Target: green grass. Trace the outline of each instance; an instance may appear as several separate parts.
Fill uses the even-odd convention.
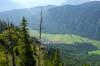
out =
[[[96,50],[88,52],[90,56],[91,55],[100,55],[100,50]]]
[[[90,43],[95,46],[99,49],[100,47],[100,41],[89,39],[85,37],[77,36],[79,35],[69,34],[50,34],[42,33],[42,39],[45,40],[46,38],[46,40],[58,43],[70,44],[79,43]],[[37,37],[39,37],[39,32],[35,31],[31,29],[29,31],[30,36],[35,37],[39,38]]]

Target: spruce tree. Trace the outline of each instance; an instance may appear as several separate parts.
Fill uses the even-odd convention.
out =
[[[60,54],[60,52],[58,48],[56,50],[55,48],[54,57],[54,66],[62,66]]]
[[[35,66],[36,64],[36,62],[34,58],[33,53],[31,49],[31,44],[30,46],[31,43],[30,38],[27,31],[28,29],[27,28],[28,24],[27,26],[27,19],[26,21],[25,17],[23,17],[21,25],[21,29],[23,36],[23,42],[24,44],[22,56],[23,56],[22,61],[22,66]]]
[[[46,56],[45,62],[45,66],[62,66],[62,62],[60,61],[62,61],[60,56],[60,52],[59,49],[50,48],[47,52],[45,58]]]

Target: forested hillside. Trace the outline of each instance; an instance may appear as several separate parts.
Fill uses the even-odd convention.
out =
[[[98,54],[92,55],[94,54],[88,54],[93,52],[90,51],[98,50],[100,48],[90,43],[85,43],[81,42],[77,43],[73,42],[69,44],[68,43],[66,44],[54,44],[51,42],[53,44],[44,44],[44,42],[42,42],[35,36],[30,36],[29,29],[27,26],[28,26],[27,21],[24,16],[21,22],[20,26],[16,26],[12,24],[14,23],[9,22],[9,19],[8,22],[2,21],[1,19],[0,23],[1,27],[0,32],[0,66],[71,66],[69,65],[74,66],[98,66],[100,65],[99,60],[100,62],[100,56]],[[34,31],[33,33],[36,35]],[[37,34],[39,34],[38,32]],[[50,37],[49,35],[48,37]]]
[[[62,64],[62,60],[60,54],[59,49],[56,49],[52,48],[47,50],[43,44],[39,41],[40,40],[34,37],[31,38],[28,33],[27,31],[28,29],[27,21],[23,16],[22,22],[20,26],[14,26],[11,22],[7,21],[9,22],[2,22],[1,20],[0,25],[0,29],[1,27],[0,32],[1,32],[0,35],[0,66],[62,66],[63,62]]]

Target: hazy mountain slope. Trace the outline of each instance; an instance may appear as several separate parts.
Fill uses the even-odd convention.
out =
[[[45,21],[48,29],[46,29],[50,32],[51,31],[54,33],[72,33],[84,36],[88,36],[88,37],[97,39],[100,38],[99,31],[100,33],[100,18],[99,20],[100,16],[100,1],[99,3],[97,2],[90,2],[92,3],[81,4],[83,5],[72,6],[68,5],[70,6],[63,6],[55,8],[48,10],[48,14],[45,16],[47,16],[47,20]],[[56,26],[54,27],[49,27],[51,26]],[[50,23],[49,25],[47,24]],[[48,22],[46,21],[50,21]]]
[[[31,27],[34,25],[39,23],[40,20],[40,14],[41,8],[43,8],[45,12],[48,8],[49,9],[57,6],[49,5],[47,6],[41,6],[30,8],[20,9],[8,11],[2,12],[0,12],[0,18],[4,20],[10,19],[8,20],[12,21],[14,24],[18,25],[20,22],[23,16],[25,16],[27,20],[28,20],[30,25],[31,25]],[[37,23],[37,22],[38,22],[38,23]]]
[[[98,1],[92,1],[94,2],[90,2],[79,5],[72,5],[56,6],[46,6],[42,7],[43,9],[43,32],[52,33],[56,33],[65,34],[67,33],[79,35],[94,39],[100,39],[100,29],[99,31],[100,27],[100,2]],[[22,16],[25,16],[28,20],[31,28],[37,29],[37,31],[39,27],[40,15],[41,7],[37,7],[29,9],[14,10],[0,13],[0,18],[5,19],[10,18],[8,19],[16,24],[19,24],[20,21]]]

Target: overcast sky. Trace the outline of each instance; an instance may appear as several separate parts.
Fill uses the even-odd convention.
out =
[[[100,1],[100,0],[0,0],[0,12],[3,11],[5,11],[15,9],[28,8],[35,7],[36,6],[40,6],[53,5],[61,5],[66,3],[67,4],[79,4],[90,1]]]

